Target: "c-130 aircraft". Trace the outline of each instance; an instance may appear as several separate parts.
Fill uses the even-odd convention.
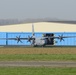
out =
[[[58,36],[42,36],[42,37],[36,37],[34,32],[34,25],[32,24],[32,36],[31,37],[28,35],[28,38],[22,38],[20,36],[16,36],[16,38],[0,38],[0,41],[2,39],[2,40],[16,40],[18,44],[20,42],[22,43],[22,41],[21,40],[27,40],[27,42],[30,42],[31,43],[31,46],[35,47],[34,46],[46,46],[48,42],[48,40],[51,42],[51,39],[59,39],[61,43],[62,40],[64,41],[64,38],[73,38],[73,37],[76,37],[76,36],[63,36],[63,34]],[[47,40],[47,39],[49,39]]]

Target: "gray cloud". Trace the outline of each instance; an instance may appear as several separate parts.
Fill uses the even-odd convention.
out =
[[[76,7],[76,0],[0,0],[0,19],[3,18],[3,19],[10,18],[26,19],[29,18],[48,18],[46,17],[53,18],[63,19],[70,20],[76,20],[76,9],[75,11]]]

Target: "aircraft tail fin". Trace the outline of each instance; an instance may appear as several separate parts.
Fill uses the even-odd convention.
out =
[[[35,35],[34,30],[34,25],[32,23],[32,36],[34,36]]]

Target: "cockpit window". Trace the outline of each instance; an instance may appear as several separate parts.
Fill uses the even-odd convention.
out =
[[[43,34],[42,33],[42,37],[45,37],[47,35]]]

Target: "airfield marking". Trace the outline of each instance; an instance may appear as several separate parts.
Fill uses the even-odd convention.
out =
[[[70,61],[0,61],[0,67],[43,67],[41,66],[50,67],[76,67],[76,62]]]

